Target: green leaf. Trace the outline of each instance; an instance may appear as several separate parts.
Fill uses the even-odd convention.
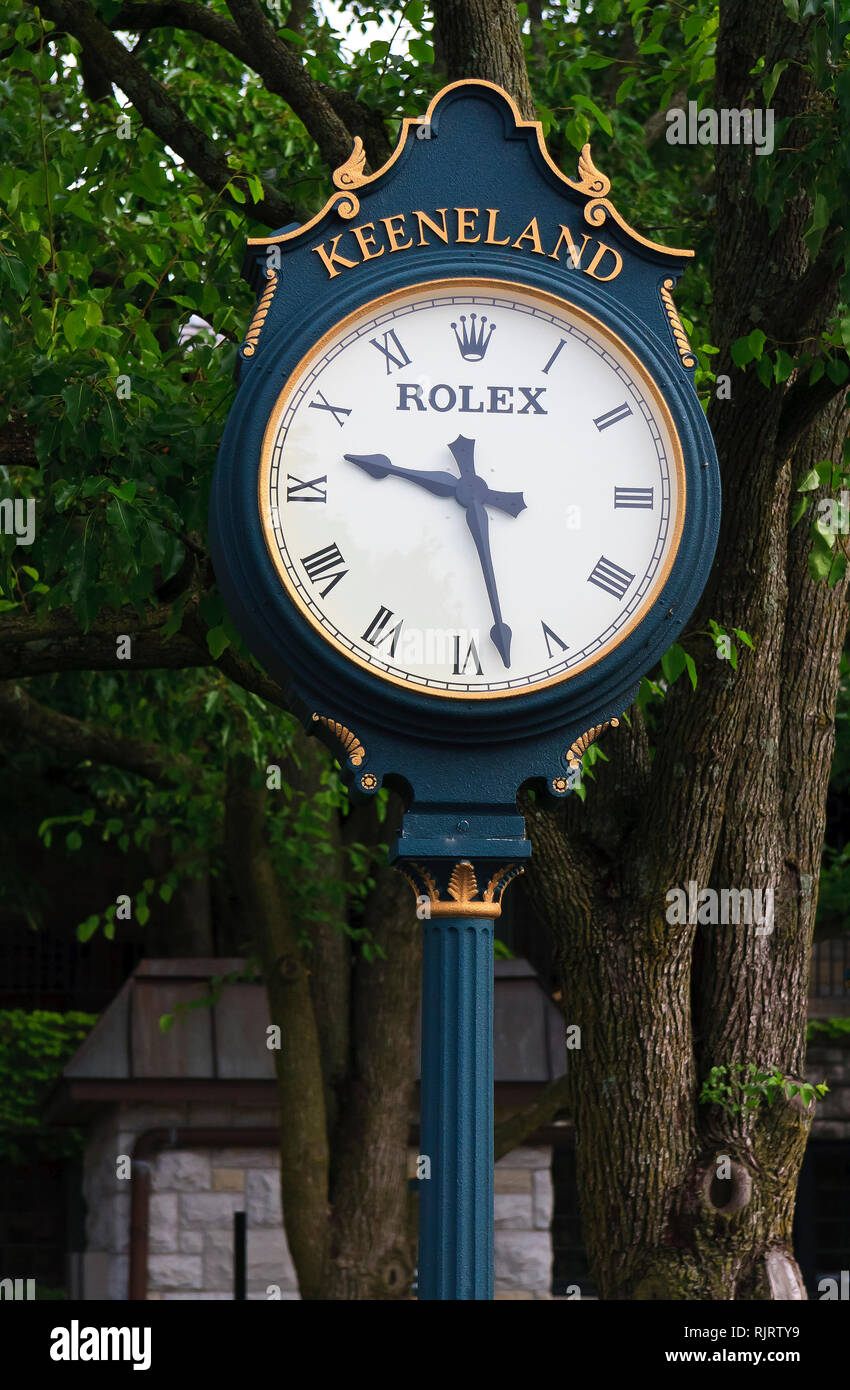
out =
[[[230,644],[230,640],[223,626],[218,626],[209,630],[206,635],[207,646],[214,660],[217,660],[222,653]]]
[[[686,654],[683,648],[678,644],[673,644],[664,655],[661,660],[662,673],[669,684],[673,684],[686,669]]]
[[[76,934],[79,941],[86,942],[91,939],[97,929],[100,920],[98,914],[93,914],[81,924],[77,928]]]
[[[85,311],[81,308],[76,308],[65,314],[62,320],[62,331],[72,349],[76,350],[89,328]]]
[[[689,654],[685,653],[685,662],[687,670],[693,689],[695,690],[697,686],[697,673],[694,660]]]
[[[146,925],[150,917],[150,908],[145,904],[137,905],[136,916],[139,923],[142,926]]]
[[[572,103],[583,107],[591,112],[600,126],[607,135],[611,136],[613,132],[610,120],[597,104],[589,96],[579,93],[574,93],[572,97]]]
[[[76,831],[70,831],[66,837],[66,848],[72,852],[81,849],[83,841],[81,835]]]
[[[134,480],[129,480],[116,487],[114,484],[109,486],[108,491],[115,496],[128,503],[133,501],[136,495],[137,487],[137,482]]]

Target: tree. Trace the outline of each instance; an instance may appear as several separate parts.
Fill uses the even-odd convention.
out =
[[[5,718],[70,756],[131,771],[140,805],[155,786],[204,787],[210,836],[223,837],[235,891],[266,973],[273,1018],[305,1040],[303,1054],[276,1054],[283,1108],[282,1185],[289,1237],[304,1296],[405,1296],[411,1268],[404,1171],[418,948],[408,887],[380,865],[358,911],[321,898],[282,911],[283,847],[317,804],[334,885],[344,880],[352,846],[379,847],[387,832],[339,809],[324,753],[281,722],[282,693],[244,652],[217,595],[204,547],[206,498],[237,339],[253,308],[235,270],[246,234],[309,216],[360,134],[373,169],[390,153],[390,121],[421,108],[443,81],[471,75],[504,84],[528,117],[535,109],[564,168],[589,136],[634,226],[697,249],[699,265],[680,296],[721,458],[726,502],[718,559],[698,617],[591,765],[582,796],[557,813],[524,801],[536,857],[529,883],[560,960],[566,1021],[582,1024],[582,1051],[567,1053],[587,1244],[601,1297],[793,1297],[800,1286],[789,1248],[794,1186],[813,1107],[784,1094],[803,1069],[807,959],[814,915],[847,589],[842,536],[800,524],[802,503],[837,495],[846,425],[847,311],[848,18],[838,4],[707,4],[532,6],[526,22],[509,0],[407,4],[408,53],[396,55],[383,38],[350,55],[318,12],[299,2],[285,18],[254,0],[202,6],[191,0],[44,0],[40,7],[5,5],[2,47],[16,84],[5,118],[21,154],[0,176],[9,227],[2,350],[11,391],[0,437],[8,501],[34,500],[36,527],[29,551],[0,536],[0,670]],[[677,148],[663,140],[666,108],[692,97],[727,110],[774,103],[778,141],[770,159],[736,145]],[[776,888],[776,922],[772,934],[666,921],[668,890],[695,880],[701,887]],[[791,1079],[777,1101],[739,1113],[698,1101],[711,1069],[739,1063]],[[151,717],[146,671],[199,710],[216,693],[225,706],[193,745],[187,720]],[[92,676],[56,692],[55,674],[121,671],[127,728],[107,732],[109,699]],[[283,816],[257,767],[280,761],[292,803]],[[220,337],[177,342],[175,327],[196,314]],[[336,927],[344,919],[377,951],[370,965]],[[401,9],[351,5],[353,21],[402,17]],[[728,1155],[730,1178],[713,1177],[719,1155]]]

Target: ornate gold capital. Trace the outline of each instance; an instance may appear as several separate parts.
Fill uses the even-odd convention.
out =
[[[445,896],[441,896],[440,889],[432,873],[420,864],[409,862],[398,868],[411,884],[417,896],[428,896],[430,910],[425,915],[432,917],[498,917],[501,913],[501,898],[508,883],[524,871],[522,866],[511,863],[495,871],[479,899],[477,880],[473,864],[466,859],[455,864],[448,879]]]

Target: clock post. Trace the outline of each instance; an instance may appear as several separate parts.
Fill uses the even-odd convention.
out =
[[[521,788],[553,807],[573,791],[585,749],[629,707],[641,680],[682,632],[706,584],[719,528],[720,487],[716,453],[692,379],[696,362],[671,294],[692,252],[654,244],[628,226],[585,145],[573,180],[548,155],[539,123],[523,120],[509,96],[491,83],[465,80],[442,89],[422,119],[405,119],[396,151],[381,170],[367,175],[361,142],[334,178],[336,193],[311,221],[252,240],[244,269],[259,298],[237,362],[238,391],[222,442],[211,494],[210,542],[217,582],[246,646],[281,685],[305,728],[332,749],[354,800],[394,789],[405,808],[391,860],[412,884],[411,929],[423,932],[419,1297],[428,1301],[493,1298],[493,933],[503,893],[532,853],[516,803]]]

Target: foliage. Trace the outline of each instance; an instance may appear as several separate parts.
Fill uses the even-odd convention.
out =
[[[87,1035],[96,1020],[94,1015],[71,1011],[64,1014],[16,1009],[0,1011],[0,1161],[20,1165],[36,1157],[68,1157],[80,1153],[82,1146],[82,1132],[74,1129],[43,1126],[40,1116],[40,1109],[51,1086],[59,1076],[62,1068]]]
[[[701,1088],[699,1099],[701,1104],[716,1104],[731,1116],[756,1109],[764,1102],[771,1105],[780,1097],[790,1100],[799,1095],[806,1106],[816,1097],[823,1097],[829,1089],[826,1083],[793,1082],[777,1068],[765,1071],[759,1069],[754,1062],[745,1065],[740,1063],[712,1067]]]
[[[807,1041],[814,1044],[826,1042],[838,1042],[850,1046],[850,1017],[844,1016],[809,1020],[807,1027]]]

